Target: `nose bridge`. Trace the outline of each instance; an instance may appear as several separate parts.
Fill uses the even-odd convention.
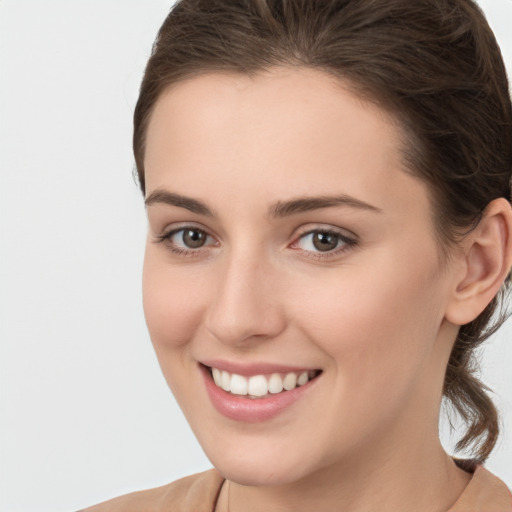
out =
[[[247,249],[233,250],[222,259],[217,278],[217,290],[206,317],[206,324],[209,331],[221,342],[232,345],[246,342],[250,339],[262,339],[276,336],[284,327],[284,316],[278,303],[278,297],[272,293],[272,278],[274,273],[271,262],[264,258],[261,253]]]

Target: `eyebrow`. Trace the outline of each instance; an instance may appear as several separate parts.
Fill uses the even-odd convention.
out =
[[[270,208],[270,215],[273,217],[283,217],[295,214],[309,211],[337,206],[345,206],[357,209],[361,209],[367,211],[381,213],[382,209],[348,195],[342,194],[343,195],[331,196],[307,197],[303,197],[284,202],[279,201]]]
[[[184,208],[194,213],[210,217],[214,217],[214,212],[204,203],[198,200],[163,190],[157,189],[148,196],[145,200],[145,205],[148,206],[157,203],[161,203],[173,206]]]
[[[302,197],[286,201],[278,201],[269,208],[269,216],[276,218],[280,218],[314,210],[328,208],[338,206],[342,206],[374,212],[381,213],[382,209],[363,201],[348,195],[343,194],[334,196]],[[161,203],[184,208],[194,213],[211,217],[215,216],[214,211],[207,206],[204,202],[185,196],[163,190],[157,189],[148,196],[145,200],[145,205],[148,206],[157,203]]]

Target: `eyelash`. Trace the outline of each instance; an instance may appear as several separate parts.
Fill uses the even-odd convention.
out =
[[[159,243],[165,244],[168,249],[175,255],[189,257],[196,257],[201,255],[206,247],[211,245],[206,245],[209,239],[214,239],[205,230],[193,225],[186,225],[176,228],[157,236],[156,242]],[[193,231],[203,233],[207,238],[205,244],[197,249],[180,247],[176,246],[172,241],[172,239],[176,234],[187,231]]]
[[[292,249],[299,250],[305,253],[306,257],[318,260],[323,260],[340,256],[342,254],[354,248],[358,245],[358,241],[356,237],[352,237],[332,227],[316,227],[312,229],[307,229],[298,235],[290,246]],[[306,237],[315,234],[334,235],[337,239],[337,246],[333,249],[326,252],[300,249],[296,247],[300,241],[305,239]]]
[[[331,227],[327,228],[317,227],[313,229],[308,229],[299,234],[289,246],[291,248],[295,250],[301,251],[309,258],[319,260],[324,260],[338,256],[354,248],[359,243],[356,237],[351,237]],[[216,244],[208,244],[208,239],[214,240],[212,236],[207,233],[207,231],[193,225],[185,225],[157,236],[156,242],[165,244],[170,251],[177,256],[192,257],[198,257],[202,255],[205,249]],[[325,251],[314,251],[301,249],[297,247],[300,241],[313,234],[317,234],[334,235],[337,239],[337,245],[333,250]],[[184,248],[176,246],[172,241],[173,237],[180,233],[184,233],[187,230],[199,232],[207,237],[205,244],[197,248]]]

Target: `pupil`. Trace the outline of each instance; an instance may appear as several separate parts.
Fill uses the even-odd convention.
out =
[[[337,247],[338,241],[337,235],[332,233],[326,232],[315,233],[313,240],[313,244],[316,249],[320,251],[329,251],[334,249]]]
[[[190,248],[198,248],[204,245],[206,238],[205,233],[199,230],[185,230],[183,234],[183,241],[186,246]]]

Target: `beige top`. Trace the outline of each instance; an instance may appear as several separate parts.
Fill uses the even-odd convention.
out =
[[[211,470],[186,477],[164,486],[153,489],[137,492],[116,498],[87,509],[81,512],[214,512],[216,504],[224,479],[216,470]],[[512,494],[502,481],[481,466],[478,466],[468,486],[452,508],[447,512],[512,512]]]

